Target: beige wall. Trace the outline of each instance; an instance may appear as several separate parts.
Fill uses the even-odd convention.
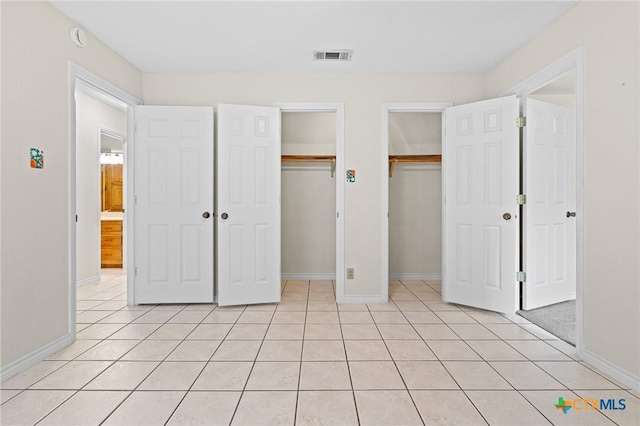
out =
[[[127,131],[127,118],[126,113],[93,98],[83,93],[76,93],[77,120],[76,124],[77,149],[76,153],[77,163],[76,186],[77,190],[76,201],[76,209],[78,216],[78,221],[76,227],[77,255],[76,260],[77,268],[76,282],[82,282],[98,276],[100,272],[100,224],[99,220],[100,208],[98,202],[101,192],[101,182],[99,176],[98,157],[100,150],[99,126],[126,135]]]
[[[434,279],[434,275],[441,275],[442,253],[442,203],[442,169],[440,164],[430,164],[399,164],[395,166],[393,176],[389,182],[389,272],[391,276],[397,276],[401,278],[402,274],[413,274],[424,275],[426,279]]]
[[[484,98],[486,91],[486,74],[386,73],[300,74],[205,73],[144,73],[144,100],[146,104],[169,105],[216,105],[220,103],[271,105],[277,102],[345,102],[345,169],[356,169],[357,182],[345,184],[345,266],[355,268],[355,279],[344,282],[346,296],[380,295],[381,277],[381,145],[381,109],[384,102],[445,102],[466,103]]]
[[[76,213],[69,211],[69,179],[70,173],[68,60],[72,60],[136,96],[141,96],[141,72],[89,34],[87,47],[80,49],[72,45],[68,33],[76,24],[47,2],[2,2],[2,46],[2,156],[1,160],[2,202],[1,218],[2,250],[0,256],[2,275],[2,297],[0,309],[1,339],[0,364],[4,370],[9,364],[62,337],[69,332],[69,219]],[[29,147],[39,147],[45,151],[45,168],[41,170],[29,169]]]
[[[288,166],[283,162],[282,179],[281,206],[282,212],[281,273],[297,275],[303,280],[305,274],[322,274],[326,280],[336,274],[336,180],[330,176],[330,165],[322,163],[298,163],[294,166]]]
[[[334,155],[336,152],[336,116],[335,112],[283,112],[281,115],[281,130],[282,154],[301,155]]]
[[[414,112],[391,112],[389,115],[389,155],[440,154],[442,149],[442,113]]]
[[[488,88],[490,96],[496,96],[547,65],[580,46],[584,47],[585,95],[584,133],[585,171],[584,191],[585,211],[581,213],[585,220],[584,285],[585,348],[638,378],[640,374],[640,204],[639,100],[640,53],[639,2],[607,2],[581,2],[547,29],[490,72],[488,76]]]
[[[441,273],[442,191],[441,165],[432,163],[400,163],[395,165],[393,175],[389,180],[389,275],[401,277],[405,274],[423,275],[430,278]],[[389,114],[389,155],[440,154],[442,141],[442,113],[409,112],[395,112]]]

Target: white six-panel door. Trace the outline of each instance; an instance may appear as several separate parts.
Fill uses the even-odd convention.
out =
[[[222,306],[231,305],[279,302],[281,289],[280,266],[280,151],[280,108],[219,104],[218,110],[217,171],[217,212],[218,304]]]
[[[519,261],[519,233],[517,196],[519,192],[519,130],[516,123],[519,110],[518,101],[515,96],[511,96],[447,108],[446,113],[446,129],[443,160],[445,206],[445,237],[443,301],[513,314],[518,308],[519,285],[516,279]]]
[[[573,116],[570,108],[527,98],[525,105],[525,111],[527,118],[524,141],[524,187],[527,198],[525,208],[524,225],[526,234],[523,257],[525,270],[527,274],[523,298],[523,308],[527,310],[575,298],[576,293],[576,220],[574,216],[576,199],[575,189],[575,143],[573,125]]]
[[[211,303],[213,299],[213,254],[214,240],[213,195],[214,191],[213,168],[213,108],[207,107],[137,106],[135,110],[136,131],[135,136],[135,190],[134,194],[135,214],[134,224],[135,240],[135,269],[129,272],[135,274],[135,303]]]

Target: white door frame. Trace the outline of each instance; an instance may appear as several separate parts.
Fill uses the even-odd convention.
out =
[[[345,303],[345,263],[344,259],[345,245],[344,190],[345,185],[344,154],[344,103],[275,103],[274,106],[279,107],[282,112],[335,112],[336,116],[336,167],[335,171],[336,181],[336,213],[337,217],[336,228],[336,303]]]
[[[411,112],[442,113],[442,139],[444,142],[444,113],[445,109],[453,105],[453,103],[382,103],[382,132],[381,155],[381,238],[382,245],[381,256],[381,273],[380,294],[383,302],[388,302],[389,290],[389,176],[389,114],[395,112]],[[444,280],[444,255],[443,257],[442,280]],[[444,196],[442,197],[442,208],[444,213]],[[444,245],[445,239],[443,234],[442,241],[444,254]],[[444,214],[443,215],[443,232],[444,234]],[[444,173],[443,175],[443,186],[444,184]]]
[[[128,206],[126,197],[127,195],[126,185],[128,176],[126,172],[127,162],[127,156],[125,150],[127,147],[127,140],[126,135],[122,133],[102,125],[98,125],[98,142],[100,146],[98,148],[98,182],[101,183],[101,169],[100,165],[101,147],[101,137],[105,135],[116,139],[120,139],[123,143],[123,208],[126,214],[127,205]],[[127,234],[127,220],[126,215],[123,215],[122,232],[122,238],[123,242],[122,249],[122,268],[126,270],[127,268],[127,246],[126,242]],[[98,227],[100,236],[97,243],[98,245],[98,264],[101,264],[101,226]],[[101,192],[98,190],[98,211],[101,212]],[[101,270],[97,276],[101,277]]]
[[[578,355],[584,358],[584,314],[583,305],[584,283],[584,252],[585,230],[584,187],[585,166],[584,121],[584,50],[580,47],[527,78],[502,94],[501,96],[517,95],[522,101],[526,96],[556,79],[571,72],[575,76],[576,89],[575,98],[576,130],[575,134],[576,144],[576,209],[578,213],[576,218],[576,348]],[[528,238],[524,234],[523,239]]]
[[[77,145],[76,130],[76,116],[77,108],[75,95],[78,84],[84,84],[109,99],[127,106],[127,141],[133,141],[133,106],[142,104],[141,100],[121,89],[115,85],[73,62],[69,60],[69,189],[69,219],[69,242],[69,262],[68,266],[69,284],[69,326],[68,333],[73,336],[75,342],[76,328],[76,294],[77,290],[76,281],[76,269],[77,265],[76,252],[77,243],[76,238],[76,169],[77,165],[76,158]],[[128,222],[132,224],[133,214],[133,204],[131,199],[133,192],[133,179],[129,178],[127,185],[127,205],[131,207],[125,212]],[[128,274],[127,284],[128,304],[133,304],[133,274]],[[130,228],[127,243],[129,247],[127,263],[133,266],[133,242],[132,233]],[[127,166],[127,175],[132,177],[133,160],[132,154],[133,143],[127,143],[129,160]]]

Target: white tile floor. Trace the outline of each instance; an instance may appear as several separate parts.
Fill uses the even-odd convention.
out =
[[[440,283],[433,281],[393,281],[387,305],[336,305],[332,281],[284,281],[281,304],[225,308],[208,305],[126,306],[126,276],[119,270],[104,270],[102,281],[78,290],[77,342],[1,385],[1,425],[184,425],[188,424],[279,425],[403,425],[424,424],[445,425],[640,424],[639,395],[615,383],[577,359],[572,347],[522,319],[440,302]],[[627,408],[623,411],[575,411],[565,414],[553,407],[559,398],[625,398]]]

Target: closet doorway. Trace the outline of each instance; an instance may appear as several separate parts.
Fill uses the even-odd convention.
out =
[[[342,104],[325,104],[305,103],[301,104],[276,104],[281,110],[282,159],[281,192],[282,231],[281,276],[283,280],[330,280],[335,282],[336,302],[344,302],[344,239],[343,196],[344,191],[343,140],[344,121]]]
[[[382,164],[384,168],[383,189],[383,218],[382,293],[387,300],[392,287],[416,281],[434,281],[429,284],[439,289],[442,267],[442,173],[441,160],[442,138],[442,111],[451,104],[383,104],[383,153]]]

